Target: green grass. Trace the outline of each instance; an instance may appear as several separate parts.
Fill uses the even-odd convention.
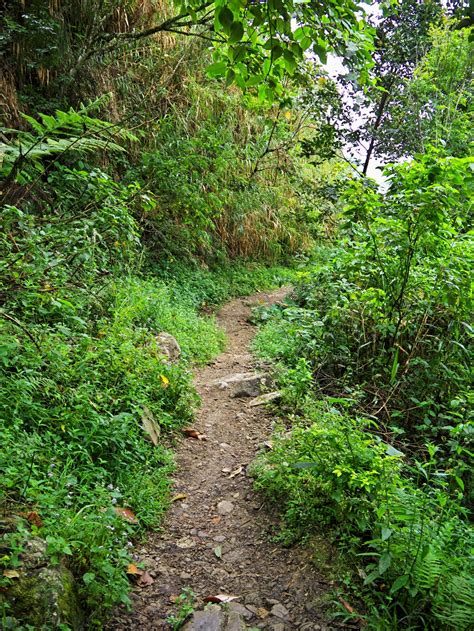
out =
[[[197,264],[191,267],[189,262],[174,261],[153,270],[154,274],[165,282],[170,291],[182,300],[186,300],[197,309],[208,307],[216,307],[232,297],[248,295],[256,291],[269,290],[285,284],[291,284],[297,276],[296,270],[291,267],[279,265],[268,266],[241,260],[210,268],[201,267]]]

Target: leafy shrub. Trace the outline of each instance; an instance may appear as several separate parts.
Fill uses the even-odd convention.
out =
[[[354,420],[323,403],[308,402],[303,411],[303,418],[294,419],[291,430],[280,429],[273,438],[273,449],[259,456],[253,467],[257,487],[282,509],[285,526],[293,536],[308,536],[322,529],[340,544],[366,581],[357,588],[366,601],[370,628],[428,628],[469,629],[473,611],[472,549],[473,533],[460,517],[460,509],[447,495],[445,485],[430,472],[431,463],[418,466],[426,482],[420,490],[404,475],[408,472],[401,458],[402,453],[365,432],[363,419]]]
[[[141,182],[150,198],[150,206],[140,215],[145,237],[151,252],[160,257],[198,257],[212,263],[221,262],[227,257],[278,261],[299,250],[305,249],[310,242],[309,215],[297,198],[292,157],[286,154],[284,165],[275,160],[265,165],[264,170],[269,169],[274,173],[272,178],[260,176],[258,166],[261,159],[274,153],[268,151],[270,141],[284,145],[292,132],[285,120],[273,122],[271,113],[243,108],[238,94],[212,91],[203,77],[201,85],[190,79],[186,85],[189,106],[185,113],[176,108],[173,115],[162,120],[154,135],[154,146],[142,154],[141,163],[130,171],[129,177]]]
[[[296,305],[279,313],[261,333],[256,346],[273,350],[272,354],[294,368],[302,356],[311,366],[315,388],[330,396],[343,397],[350,403],[360,405],[385,422],[398,438],[423,450],[426,440],[435,441],[440,447],[437,457],[440,466],[453,470],[466,488],[470,479],[469,452],[472,435],[469,386],[471,357],[468,343],[473,332],[469,324],[472,307],[470,276],[473,243],[466,206],[472,187],[469,159],[439,158],[427,155],[414,162],[391,169],[392,183],[386,197],[357,181],[349,195],[348,216],[352,219],[337,247],[321,248],[314,264],[304,273],[295,293]],[[284,344],[277,340],[284,335]]]
[[[200,265],[195,261],[191,260],[186,261],[173,259],[172,261],[162,261],[160,266],[152,265],[150,269],[155,277],[165,282],[169,292],[187,301],[196,309],[201,309],[220,305],[227,300],[235,296],[241,296],[291,283],[295,277],[295,270],[290,267],[285,267],[277,265],[267,265],[244,260],[238,260],[211,267]]]
[[[109,606],[118,599],[126,600],[128,581],[123,573],[132,527],[120,523],[111,511],[114,504],[130,507],[137,516],[142,527],[157,526],[166,506],[172,458],[167,451],[148,442],[140,423],[146,407],[164,432],[190,421],[196,400],[190,381],[189,362],[209,359],[222,345],[222,335],[211,322],[198,317],[187,302],[178,303],[163,285],[133,278],[109,288],[107,314],[87,328],[72,329],[71,324],[39,325],[30,328],[40,346],[40,350],[17,328],[7,322],[3,324],[1,339],[7,342],[3,352],[1,412],[2,420],[2,503],[18,502],[37,511],[43,521],[42,536],[50,537],[51,550],[62,541],[76,573],[88,582],[82,587],[89,607]],[[172,331],[182,345],[184,361],[174,366],[164,365],[154,339],[155,334],[163,330]]]
[[[153,417],[158,431],[168,434],[191,419],[198,398],[191,383],[190,363],[207,361],[222,348],[223,335],[211,320],[199,316],[193,303],[159,281],[139,276],[139,230],[134,214],[145,200],[137,183],[118,184],[103,168],[85,164],[78,155],[77,126],[88,125],[109,132],[109,126],[72,111],[32,122],[34,133],[17,135],[19,143],[29,143],[30,149],[4,162],[6,196],[13,202],[2,207],[1,255],[0,366],[0,405],[2,454],[0,458],[2,511],[38,514],[30,529],[5,533],[3,566],[18,563],[18,547],[32,533],[44,537],[53,563],[64,555],[79,581],[82,598],[91,613],[90,623],[94,625],[115,602],[128,603],[129,584],[125,572],[134,540],[142,527],[157,527],[167,505],[172,456],[163,446],[153,446],[142,426],[143,413]],[[175,335],[183,351],[180,363],[167,366],[154,338],[162,330]],[[115,513],[115,507],[127,508],[136,514],[139,526],[129,523]],[[96,143],[87,147],[97,152]]]
[[[312,408],[307,407],[305,420],[295,421],[290,431],[277,436],[272,449],[262,460],[263,466],[257,466],[257,486],[277,502],[284,501],[286,508],[284,516],[288,525],[304,533],[316,523],[326,526],[338,525],[340,532],[365,532],[369,529],[373,516],[373,508],[389,491],[393,477],[398,473],[399,466],[396,458],[385,456],[386,446],[357,429],[364,421],[352,421],[336,411],[327,411],[322,407],[313,404]]]

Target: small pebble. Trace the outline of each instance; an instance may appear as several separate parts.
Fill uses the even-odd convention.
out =
[[[225,500],[223,500],[217,504],[217,510],[218,514],[222,515],[226,515],[230,514],[233,510],[234,506],[231,501]]]

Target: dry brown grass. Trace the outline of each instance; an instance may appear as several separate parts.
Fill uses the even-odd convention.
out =
[[[18,95],[14,75],[6,68],[0,66],[0,122],[7,127],[14,127],[21,124],[20,112],[20,108],[18,100]]]

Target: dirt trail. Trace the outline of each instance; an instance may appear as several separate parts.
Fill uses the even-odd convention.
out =
[[[202,607],[204,597],[220,593],[239,595],[233,606],[244,618],[248,626],[277,631],[330,629],[321,612],[320,599],[329,587],[311,565],[308,552],[296,549],[286,549],[271,541],[270,533],[275,524],[274,519],[266,510],[261,499],[252,489],[252,481],[245,474],[245,468],[253,459],[261,443],[270,436],[272,417],[263,407],[249,407],[250,399],[231,398],[227,390],[208,386],[212,381],[229,374],[253,371],[254,363],[248,347],[256,329],[247,322],[253,305],[280,301],[286,293],[283,288],[274,292],[231,301],[218,313],[218,322],[226,331],[228,339],[227,350],[210,364],[197,372],[195,381],[202,403],[194,427],[208,437],[204,442],[189,438],[182,441],[177,450],[178,469],[174,479],[175,493],[186,494],[186,499],[174,503],[166,518],[163,532],[150,536],[145,548],[137,550],[155,580],[153,585],[132,593],[133,612],[120,611],[108,627],[115,630],[136,629],[146,630],[169,629],[166,618],[177,611],[171,600],[187,586],[196,594],[196,607]],[[230,514],[220,515],[216,507],[224,500],[232,504]],[[242,472],[231,477],[231,473],[241,468]]]

